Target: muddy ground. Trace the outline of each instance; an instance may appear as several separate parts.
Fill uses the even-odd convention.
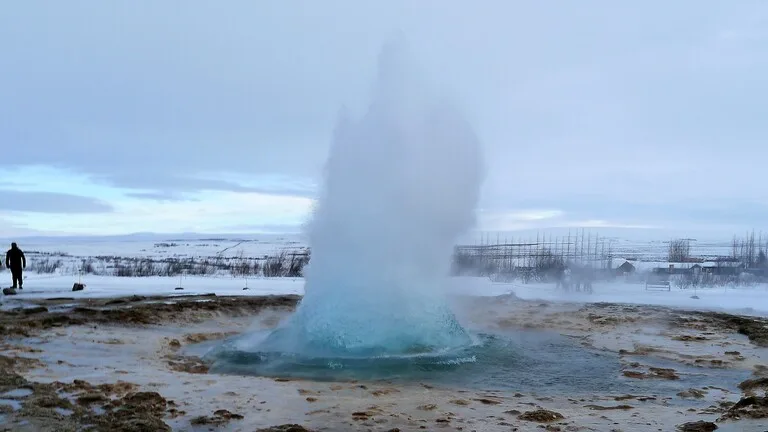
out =
[[[118,299],[95,299],[80,301],[65,298],[19,303],[19,308],[0,312],[0,430],[27,431],[161,431],[165,430],[292,431],[394,431],[429,430],[452,431],[710,431],[767,431],[768,420],[768,321],[760,318],[646,306],[528,302],[506,296],[456,299],[461,319],[485,328],[554,330],[585,346],[615,355],[621,362],[620,379],[648,382],[686,382],[693,369],[708,384],[685,389],[676,394],[566,394],[553,396],[494,390],[481,391],[458,388],[443,388],[419,382],[399,386],[380,382],[318,382],[211,374],[202,359],[185,354],[185,348],[202,342],[220,339],[255,327],[272,328],[296,306],[299,296],[229,297],[204,296],[151,298],[134,296]],[[720,371],[742,372],[739,379],[724,379]]]

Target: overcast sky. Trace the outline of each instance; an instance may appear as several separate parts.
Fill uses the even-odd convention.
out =
[[[0,25],[0,236],[48,233],[225,232],[288,228],[300,225],[309,214],[340,106],[361,113],[369,99],[379,48],[394,37],[404,37],[433,81],[460,99],[483,143],[489,168],[480,209],[483,229],[567,226],[621,226],[686,230],[694,228],[731,232],[768,227],[768,194],[765,165],[768,160],[768,5],[766,1],[493,1],[413,0],[353,1],[42,1],[24,0],[3,4]]]

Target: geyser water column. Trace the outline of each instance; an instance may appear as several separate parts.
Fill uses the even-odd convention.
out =
[[[305,277],[305,294],[293,316],[259,345],[259,350],[321,357],[398,355],[440,351],[470,344],[469,336],[457,321],[447,305],[445,289],[454,245],[458,237],[473,226],[483,173],[480,144],[468,122],[451,104],[430,92],[426,81],[420,80],[404,46],[398,43],[385,46],[380,55],[373,100],[364,116],[357,120],[342,115],[338,121],[326,166],[324,184],[308,228],[311,258]]]

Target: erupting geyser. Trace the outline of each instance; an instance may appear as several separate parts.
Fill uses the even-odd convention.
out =
[[[382,49],[373,100],[364,116],[357,121],[342,115],[337,125],[326,166],[325,179],[309,229],[311,262],[306,271],[305,294],[295,313],[268,337],[245,351],[317,358],[366,358],[442,352],[470,344],[470,338],[448,307],[445,290],[453,249],[458,237],[472,227],[483,175],[483,166],[479,142],[467,120],[445,100],[434,96],[412,70],[407,51],[398,43]]]
[[[402,45],[389,45],[381,52],[373,101],[360,119],[341,116],[334,135],[323,185],[308,232],[312,256],[305,275],[305,295],[294,313],[275,330],[250,332],[205,349],[213,373],[290,377],[320,380],[359,380],[416,381],[479,389],[535,390],[560,394],[575,390],[589,394],[599,391],[613,391],[619,394],[638,393],[645,390],[629,387],[619,378],[621,366],[616,357],[589,350],[563,336],[544,331],[515,332],[472,322],[473,337],[458,322],[448,305],[447,286],[454,245],[462,234],[472,227],[484,172],[479,142],[469,124],[455,108],[429,91],[426,82],[418,80]]]

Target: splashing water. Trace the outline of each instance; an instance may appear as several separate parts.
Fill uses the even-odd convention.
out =
[[[431,95],[426,86],[411,69],[407,51],[401,44],[385,46],[380,55],[378,75],[372,103],[364,116],[356,121],[342,114],[337,125],[326,167],[325,182],[309,227],[311,263],[306,270],[305,295],[291,318],[258,344],[257,351],[326,358],[365,357],[435,353],[471,344],[471,338],[458,322],[447,305],[444,289],[454,245],[460,235],[472,227],[483,175],[480,145],[470,125],[449,103]]]

